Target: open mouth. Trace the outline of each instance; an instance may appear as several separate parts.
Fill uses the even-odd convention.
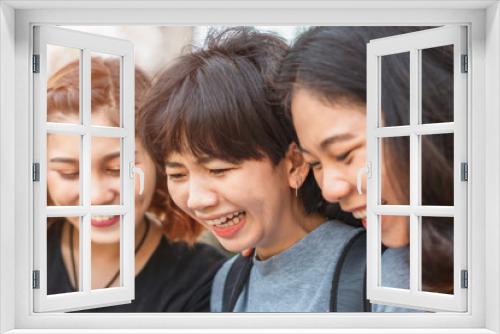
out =
[[[246,221],[245,219],[246,215],[245,211],[237,211],[230,214],[216,219],[210,220],[206,220],[207,224],[209,224],[214,233],[220,237],[227,238],[234,236],[244,225]]]
[[[116,215],[114,216],[92,216],[91,223],[92,227],[102,228],[111,226],[119,222],[120,218],[121,217]]]

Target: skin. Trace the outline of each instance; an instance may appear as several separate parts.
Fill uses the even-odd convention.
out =
[[[306,216],[293,188],[301,185],[307,174],[308,168],[303,162],[302,157],[295,144],[283,160],[275,167],[268,158],[260,160],[248,160],[235,164],[207,157],[197,158],[188,152],[174,153],[167,157],[166,164],[167,182],[169,193],[176,205],[212,232],[223,246],[229,251],[238,252],[255,247],[258,259],[266,259],[287,249],[301,239],[311,230],[323,222],[322,218],[310,215]],[[235,212],[245,212],[241,216],[235,232],[228,235],[220,234],[210,222]]]
[[[81,178],[79,171],[80,139],[76,136],[50,134],[47,139],[47,185],[49,205],[61,206],[80,205],[80,186]],[[91,159],[91,205],[120,205],[120,141],[116,138],[103,138],[92,138]],[[92,217],[91,241],[92,257],[92,265],[99,270],[92,270],[92,288],[104,287],[119,268],[120,232],[120,223],[116,216],[109,216],[100,218]],[[145,177],[144,192],[139,196],[139,183],[137,179],[135,186],[135,204],[136,244],[145,233],[145,213],[151,203],[155,187],[156,173],[154,163],[140,143],[136,142],[136,165],[144,170]],[[161,237],[161,227],[151,223],[151,229],[141,250],[136,255],[136,272],[140,271],[156,247]],[[63,258],[72,280],[72,267],[70,251],[69,232],[66,224],[63,231],[62,246]],[[114,126],[103,111],[92,114],[92,119],[101,125]],[[65,219],[75,227],[74,240],[74,245],[78,245],[79,220],[76,216]],[[59,115],[51,121],[79,122],[77,115]],[[74,252],[76,260],[79,256],[79,247],[75,246]],[[113,286],[119,285],[117,280]]]
[[[330,103],[306,89],[300,88],[293,93],[291,108],[293,121],[305,160],[311,167],[325,199],[330,202],[338,202],[343,210],[357,215],[366,210],[366,192],[364,187],[362,196],[357,191],[356,185],[358,169],[366,166],[366,118],[365,114],[366,106],[346,99],[340,100],[335,104]],[[408,245],[409,239],[408,218],[397,216],[383,216],[381,230],[382,243],[389,247],[399,247]],[[403,202],[402,195],[390,180],[388,167],[384,165],[382,169],[382,204],[399,204]],[[362,222],[366,228],[366,213]]]

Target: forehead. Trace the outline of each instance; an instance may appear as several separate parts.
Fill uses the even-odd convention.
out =
[[[328,138],[337,138],[331,143],[346,141],[353,137],[364,136],[366,128],[365,106],[361,104],[349,101],[344,99],[335,104],[327,102],[325,99],[319,97],[304,89],[299,89],[293,94],[291,107],[293,122],[296,129],[300,144],[303,146],[315,146],[319,145]]]
[[[47,154],[49,157],[58,155],[73,156],[78,159],[80,155],[81,139],[79,135],[53,134],[49,134],[47,140]],[[121,151],[120,138],[98,137],[93,137],[91,145],[91,155],[92,159],[97,158],[111,154],[119,153]]]

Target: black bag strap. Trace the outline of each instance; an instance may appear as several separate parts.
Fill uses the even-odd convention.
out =
[[[239,296],[247,283],[249,279],[252,266],[253,266],[253,255],[247,256],[238,255],[236,259],[231,266],[225,280],[224,287],[222,303],[222,312],[233,312],[235,306]]]
[[[366,231],[360,229],[348,242],[345,246],[341,254],[333,276],[331,292],[330,307],[330,312],[370,312],[371,306],[366,297]]]

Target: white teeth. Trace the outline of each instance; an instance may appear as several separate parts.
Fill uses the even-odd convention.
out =
[[[104,221],[112,219],[115,216],[92,216],[92,220],[99,221]]]
[[[228,215],[227,216],[212,220],[207,220],[206,222],[210,225],[214,225],[212,226],[218,225],[222,225],[226,227],[232,226],[239,223],[240,222],[240,218],[244,213],[244,211],[240,211],[238,212],[234,212]]]

